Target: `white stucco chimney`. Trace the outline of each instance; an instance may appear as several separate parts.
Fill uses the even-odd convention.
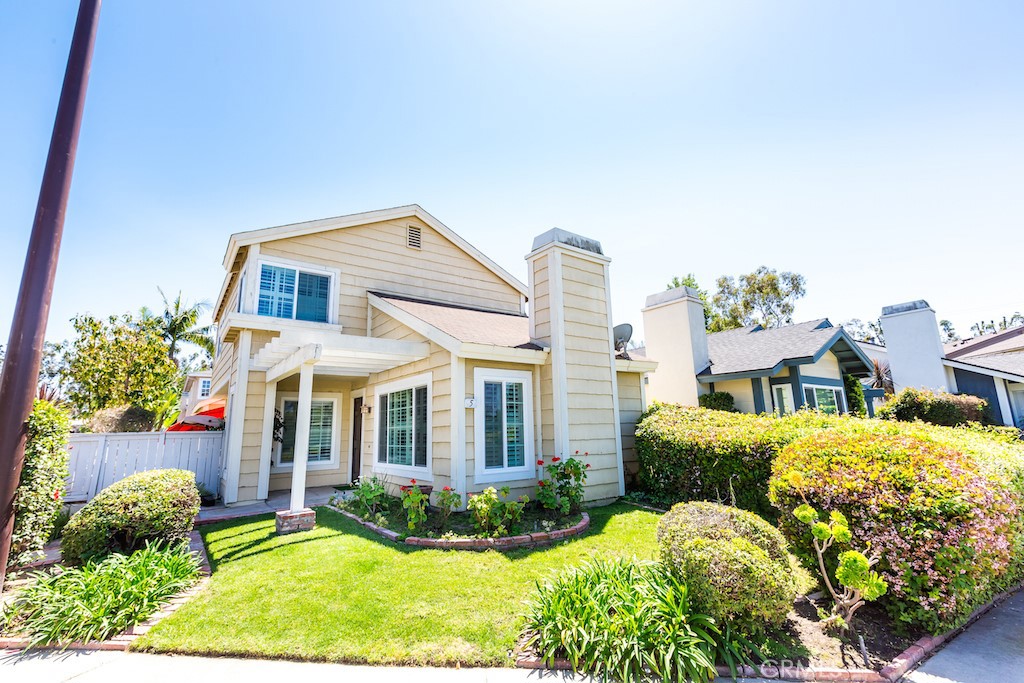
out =
[[[648,296],[643,310],[644,334],[647,356],[659,362],[658,371],[650,376],[646,394],[649,399],[694,406],[698,404],[698,395],[702,392],[695,376],[709,366],[709,356],[703,304],[696,290],[686,286],[671,289]]]
[[[949,391],[946,369],[942,363],[944,353],[935,312],[925,300],[911,302],[884,307],[879,321],[884,335],[894,386],[897,391],[907,387],[922,388],[940,391]]]

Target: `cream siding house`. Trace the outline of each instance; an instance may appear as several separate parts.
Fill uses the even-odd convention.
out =
[[[510,486],[515,493],[532,493],[540,472],[536,458],[589,452],[588,501],[606,500],[624,493],[624,449],[629,459],[635,420],[644,406],[643,379],[657,364],[618,357],[613,346],[608,263],[598,242],[555,229],[537,238],[528,257],[529,285],[523,284],[417,205],[231,235],[224,261],[226,277],[214,311],[220,338],[211,378],[211,393],[227,399],[223,486],[225,503],[238,504],[266,499],[270,491],[291,490],[291,511],[303,511],[305,487],[348,483],[373,474],[398,487],[414,479],[437,487],[452,486],[464,496],[490,486]]]
[[[716,391],[730,393],[739,412],[788,414],[805,406],[832,413],[848,412],[849,406],[844,387],[843,376],[866,377],[871,369],[870,359],[842,327],[834,327],[826,318],[772,329],[752,326],[710,334],[705,332],[703,303],[694,289],[682,287],[649,296],[643,310],[647,352],[660,360],[660,371],[651,377],[647,393],[652,400],[697,406],[701,395]]]

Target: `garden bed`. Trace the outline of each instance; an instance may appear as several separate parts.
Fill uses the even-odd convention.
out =
[[[440,537],[405,535],[390,528],[381,526],[361,517],[349,510],[331,506],[338,512],[388,540],[414,546],[442,549],[479,551],[491,549],[500,550],[510,550],[518,548],[529,548],[541,546],[582,534],[590,527],[590,516],[585,512],[562,520],[563,524],[578,520],[574,524],[545,531],[536,530],[507,536],[489,537],[458,535],[454,529],[461,527],[465,524],[450,525],[450,530]],[[546,517],[536,520],[535,529],[539,527],[541,521],[547,521]]]

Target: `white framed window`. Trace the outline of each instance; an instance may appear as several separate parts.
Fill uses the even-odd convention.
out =
[[[419,375],[376,386],[374,408],[375,431],[373,469],[378,472],[403,475],[427,481],[432,481],[432,373]]]
[[[533,381],[532,372],[478,368],[474,372],[474,389],[476,404],[474,416],[475,462],[475,482],[484,483],[530,478],[535,475],[535,456],[533,438],[533,402],[532,391]]]
[[[332,323],[336,316],[335,310],[337,270],[288,262],[261,260],[258,265],[258,280],[256,284],[256,311],[258,315],[303,321],[323,323]]]
[[[837,414],[845,412],[844,392],[842,388],[812,385],[804,384],[804,397],[806,407],[816,409],[828,414]]]
[[[338,465],[341,438],[340,429],[339,401],[336,396],[325,394],[313,393],[311,400],[311,406],[307,464],[309,469],[327,469]],[[273,469],[290,469],[294,461],[296,425],[298,410],[298,396],[285,394],[278,397],[277,408],[281,415],[283,423],[282,441],[275,443]]]
[[[199,398],[202,399],[208,398],[210,396],[212,385],[212,380],[208,378],[202,378],[199,382]]]

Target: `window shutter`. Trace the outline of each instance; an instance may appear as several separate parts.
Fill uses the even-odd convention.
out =
[[[297,302],[295,316],[297,320],[320,322],[328,322],[328,309],[330,280],[328,276],[300,272],[298,276],[297,295]]]
[[[427,392],[426,387],[418,387],[415,391],[414,403],[415,423],[414,465],[418,467],[425,467],[427,464],[427,441],[428,437],[427,430]]]
[[[296,270],[269,265],[263,265],[261,271],[258,310],[259,315],[283,318],[293,318],[294,310],[294,299],[296,280]]]

